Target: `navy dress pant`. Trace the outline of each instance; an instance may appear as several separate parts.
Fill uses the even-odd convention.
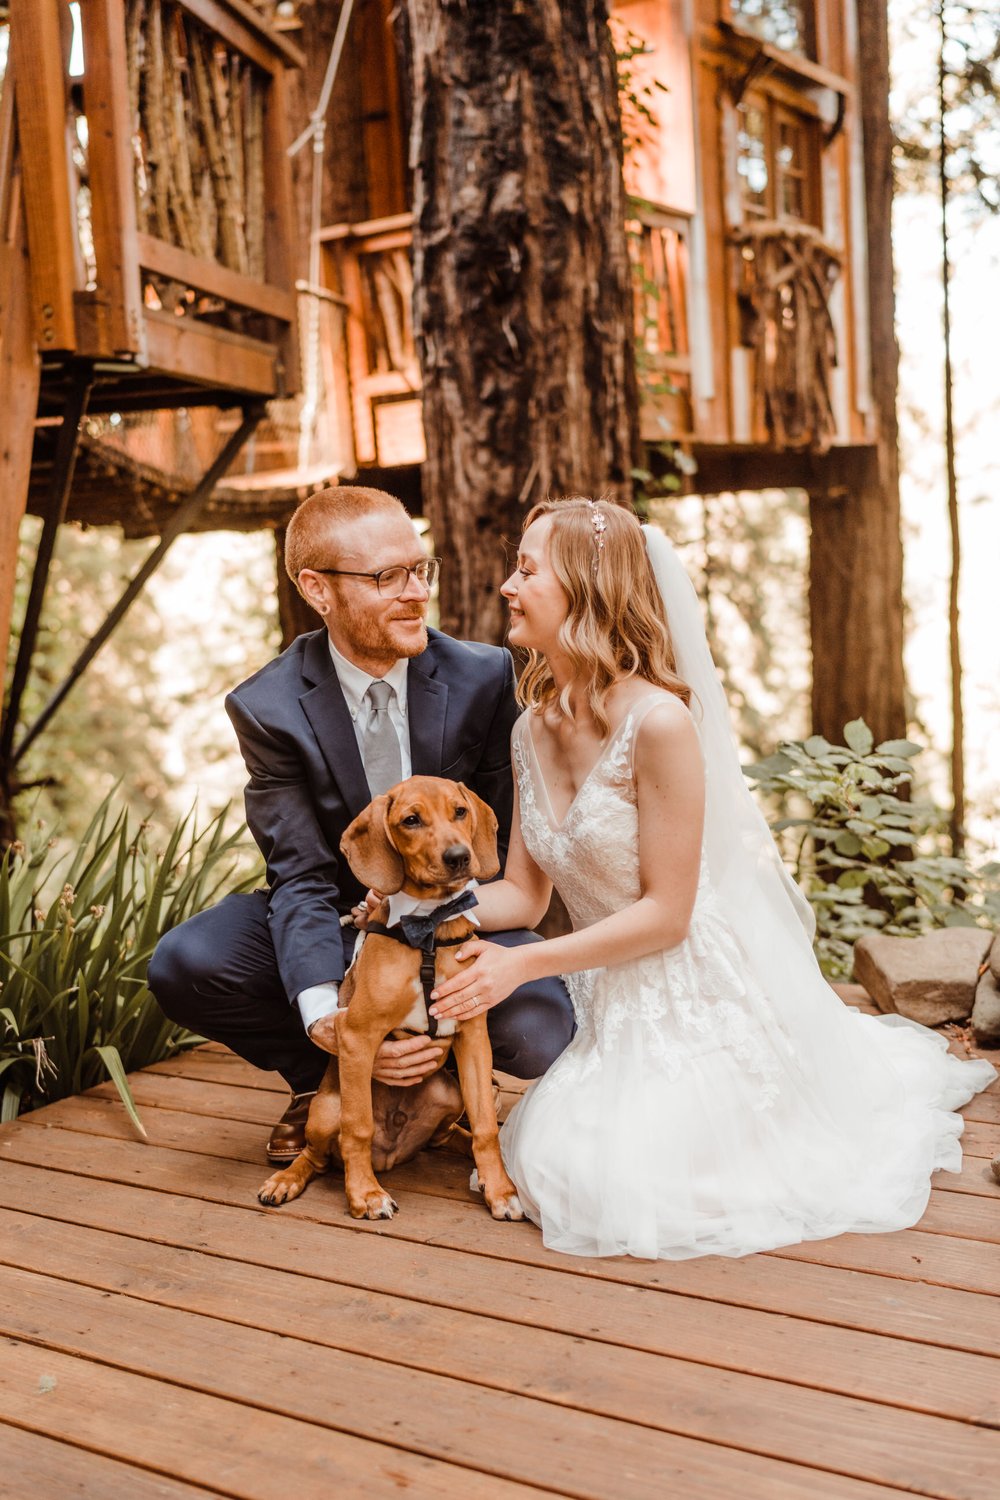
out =
[[[268,928],[266,891],[233,895],[166,933],[157,945],[149,965],[148,982],[157,1002],[171,1020],[224,1045],[259,1068],[278,1071],[295,1093],[315,1091],[324,1075],[329,1055],[308,1040],[298,1010],[283,989]],[[497,1069],[521,1078],[536,1078],[546,1071],[571,1040],[575,1027],[571,1002],[562,980],[549,977],[521,987],[488,1012],[488,1027]],[[483,934],[489,940],[509,947],[539,940],[536,934],[522,931]],[[349,963],[357,935],[353,927],[344,927],[345,963]]]

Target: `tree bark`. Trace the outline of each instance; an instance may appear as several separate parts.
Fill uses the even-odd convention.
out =
[[[414,322],[423,377],[423,407],[427,452],[422,478],[425,505],[442,569],[441,626],[448,632],[494,642],[503,638],[504,613],[497,589],[508,567],[504,544],[517,538],[526,506],[546,495],[579,492],[631,500],[636,424],[631,278],[626,238],[617,78],[605,0],[531,0],[406,0],[402,29],[409,42],[407,76],[412,114],[410,154],[414,175]]]
[[[281,636],[281,649],[284,650],[301,634],[313,631],[324,625],[323,619],[302,597],[288,576],[284,563],[286,528],[277,528],[274,533],[278,607]]]
[[[862,716],[879,740],[904,736],[907,722],[903,665],[903,611],[897,417],[898,347],[896,340],[891,225],[893,188],[891,131],[888,112],[889,54],[885,0],[857,0],[859,69],[858,96],[863,138],[867,231],[868,294],[873,401],[877,427],[875,461],[846,495],[810,497],[812,528],[810,576],[810,605],[813,651],[812,717],[814,730],[832,740],[840,740],[845,722]]]

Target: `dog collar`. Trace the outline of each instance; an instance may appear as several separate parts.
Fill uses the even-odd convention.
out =
[[[387,896],[388,912],[385,925],[390,928],[397,926],[403,917],[414,915],[422,917],[434,916],[442,905],[437,899],[423,900],[400,891]],[[475,891],[479,882],[473,878],[457,894],[457,899]],[[478,918],[470,912],[468,919],[478,926]],[[436,917],[436,921],[440,922],[446,918]]]
[[[391,925],[369,921],[366,933],[389,938],[421,953],[419,980],[423,994],[428,1026],[428,1035],[432,1038],[436,1037],[438,1028],[436,1019],[430,1012],[431,994],[436,982],[435,954],[438,947],[459,946],[468,937],[437,938],[438,926],[469,911],[478,902],[474,890],[476,882],[471,880],[469,885],[455,897],[447,902],[433,906],[428,902],[414,902],[415,906],[432,908],[424,911],[411,911],[400,915],[399,920]],[[467,920],[476,921],[470,916]]]

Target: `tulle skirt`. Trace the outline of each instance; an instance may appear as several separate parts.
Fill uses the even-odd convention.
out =
[[[769,1025],[764,997],[745,993],[730,1017],[717,1008],[712,1029],[685,1026],[674,1005],[650,1015],[641,995],[677,986],[676,952],[586,976],[591,988],[580,1013],[587,1018],[571,1045],[516,1106],[500,1134],[503,1156],[529,1218],[540,1226],[546,1247],[575,1255],[682,1259],[709,1254],[736,1256],[848,1232],[892,1231],[916,1224],[926,1206],[934,1170],[960,1171],[962,1119],[954,1111],[997,1076],[988,1062],[954,1059],[942,1037],[901,1017],[868,1017],[843,1007],[836,1064],[844,1076],[817,1078],[811,1049]],[[683,983],[698,984],[697,955],[686,955]],[[631,988],[638,1002],[615,1012],[615,998]],[[611,992],[611,1005],[602,1005],[601,986]]]

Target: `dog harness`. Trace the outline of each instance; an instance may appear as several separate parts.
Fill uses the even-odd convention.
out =
[[[421,956],[419,976],[428,1024],[427,1034],[433,1039],[438,1035],[438,1020],[430,1012],[431,994],[436,982],[436,950],[441,947],[457,947],[468,939],[468,933],[461,937],[437,938],[437,928],[478,904],[474,891],[468,888],[452,900],[437,907],[425,915],[414,913],[401,916],[398,922],[390,928],[379,922],[368,922],[365,931],[369,934],[387,937],[419,952]]]

